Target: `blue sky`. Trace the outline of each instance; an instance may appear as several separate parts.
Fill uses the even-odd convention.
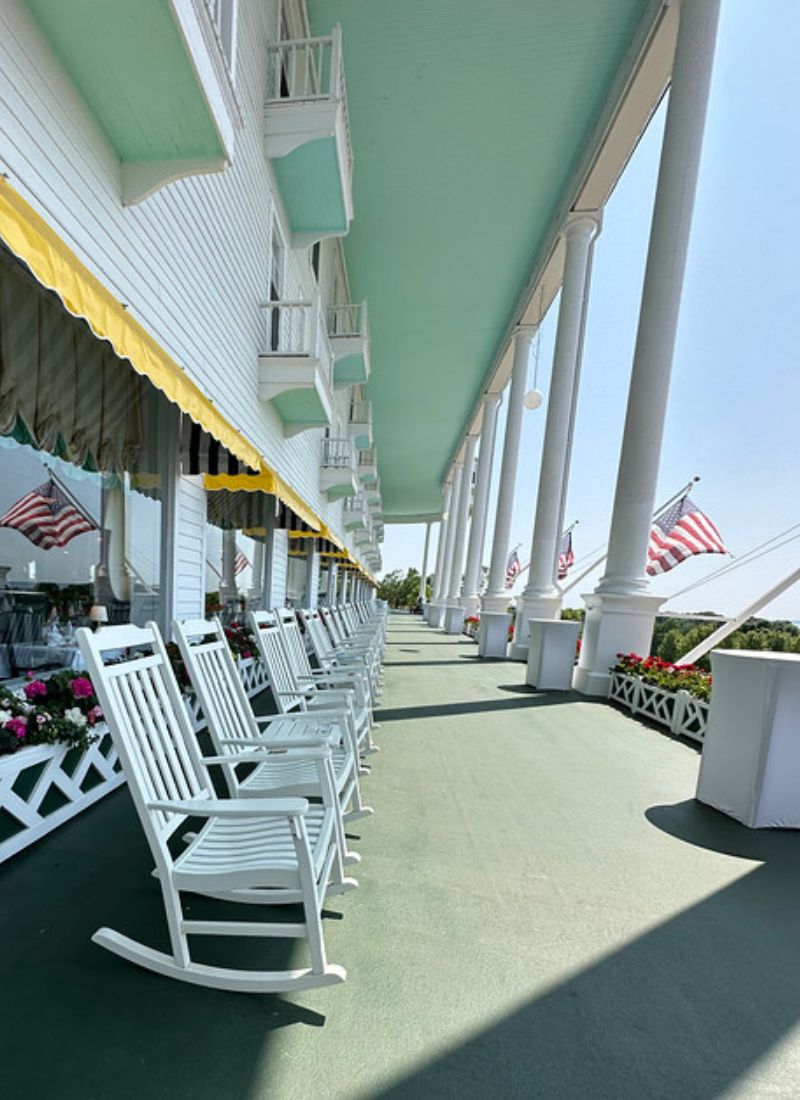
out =
[[[800,218],[797,178],[800,161],[800,72],[795,49],[800,39],[800,5],[794,0],[727,0],[723,3],[700,177],[673,370],[670,401],[657,497],[664,500],[698,473],[702,479],[692,498],[715,521],[734,556],[800,521],[800,283],[797,260]],[[574,544],[577,558],[607,541],[665,111],[662,104],[606,208],[603,231],[596,245],[566,522],[579,521]],[[674,610],[712,609],[733,614],[800,564],[800,539],[767,557],[667,603]],[[545,406],[525,415],[511,535],[524,565],[528,560],[545,416]],[[424,528],[389,524],[383,549],[384,571],[421,565]],[[654,594],[669,595],[714,572],[723,559],[710,556],[690,560],[652,584]],[[538,383],[547,398],[556,316],[552,307],[540,333]],[[800,583],[765,608],[763,614],[800,620]],[[506,406],[501,407],[484,563],[488,564]],[[566,596],[566,605],[581,606],[580,593],[593,590],[599,571]]]

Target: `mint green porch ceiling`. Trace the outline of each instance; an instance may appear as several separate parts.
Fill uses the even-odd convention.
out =
[[[439,511],[440,482],[552,217],[606,99],[615,74],[645,12],[653,9],[649,0],[367,0],[307,0],[314,34],[328,33],[335,22],[341,23],[354,153],[354,220],[345,244],[353,300],[369,299],[372,367],[367,396],[372,400],[384,509],[388,517]]]
[[[181,36],[167,0],[36,0],[25,0],[53,50],[108,137],[122,162],[161,161],[224,158],[224,152]]]
[[[341,236],[347,232],[348,222],[347,206],[343,190],[335,137],[317,139],[300,146],[290,154],[274,159],[272,163],[283,203],[290,233],[301,241],[312,241],[323,236]]]

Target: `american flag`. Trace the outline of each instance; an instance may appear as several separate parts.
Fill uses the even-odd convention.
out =
[[[251,564],[242,551],[237,548],[237,551],[235,561],[235,575],[238,575]]]
[[[0,526],[17,530],[34,544],[46,550],[65,547],[73,538],[83,533],[98,529],[97,524],[72,501],[53,477],[21,498],[0,519]]]
[[[716,527],[702,511],[686,495],[662,515],[654,520],[651,527],[648,548],[647,574],[651,576],[667,572],[690,556],[708,553],[724,554],[728,552]]]
[[[521,571],[521,567],[516,548],[510,553],[508,558],[505,579],[505,588],[508,589],[512,587],[516,578]]]
[[[575,559],[572,543],[572,535],[571,531],[567,531],[562,535],[558,559],[557,576],[560,581],[566,578],[569,570],[574,563]]]

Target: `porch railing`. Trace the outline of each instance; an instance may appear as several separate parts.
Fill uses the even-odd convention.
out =
[[[367,449],[360,449],[358,453],[358,465],[364,467],[372,467],[376,466],[376,452],[375,448],[369,448]]]
[[[337,101],[342,106],[348,163],[352,171],[352,151],[341,40],[341,28],[337,25],[329,36],[286,40],[268,45],[267,103],[298,103],[323,100]]]

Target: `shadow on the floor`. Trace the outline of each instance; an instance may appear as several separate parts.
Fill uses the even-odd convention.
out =
[[[767,862],[730,884],[575,975],[379,1094],[388,1100],[416,1100],[420,1097],[478,1100],[490,1096],[511,1100],[554,1096],[568,1100],[675,1100],[707,1100],[729,1094],[729,1090],[795,1028],[800,1020],[800,957],[796,919],[800,906],[800,840],[797,834],[753,832],[694,802],[651,808],[647,819],[680,842]],[[744,1096],[797,1097],[797,1061],[790,1065],[788,1049],[773,1078],[744,1085]]]
[[[486,713],[559,705],[575,701],[566,693],[557,695],[536,695],[518,700],[492,700],[472,701],[394,708],[381,708],[379,714],[380,722],[396,721]]]
[[[422,667],[427,667],[434,670],[447,666],[457,666],[463,668],[462,661],[466,658],[462,657],[455,660],[438,660],[434,659],[414,661],[384,661],[381,666],[385,668],[397,667],[399,668]]]

